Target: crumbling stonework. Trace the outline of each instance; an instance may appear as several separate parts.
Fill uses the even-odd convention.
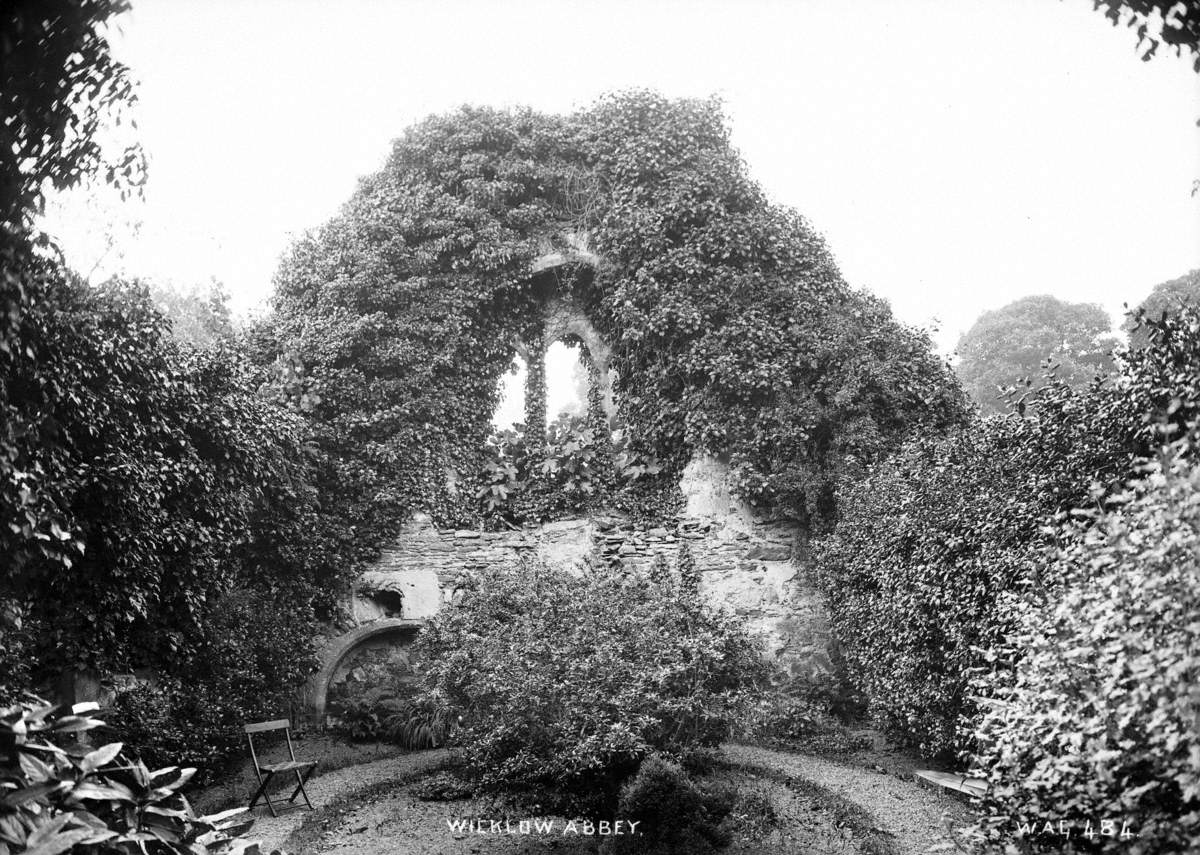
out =
[[[580,568],[589,560],[604,566],[615,563],[646,568],[661,554],[672,567],[686,542],[701,574],[701,592],[710,602],[744,617],[750,630],[761,636],[764,655],[778,666],[781,679],[808,679],[830,670],[828,625],[819,595],[810,579],[802,529],[792,520],[758,518],[728,492],[727,468],[714,458],[700,458],[689,467],[682,481],[688,509],[678,518],[656,526],[636,525],[620,515],[604,514],[505,532],[438,530],[426,515],[416,515],[403,529],[395,544],[384,552],[375,567],[361,577],[347,606],[356,628],[326,643],[323,668],[316,680],[334,681],[345,669],[342,664],[361,644],[379,644],[381,638],[410,639],[410,635],[396,635],[397,630],[417,626],[454,598],[466,571],[484,571],[531,555],[556,566]],[[311,712],[322,717],[328,685],[308,691]]]

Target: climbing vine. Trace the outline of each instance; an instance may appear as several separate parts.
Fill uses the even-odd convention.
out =
[[[271,332],[278,349],[299,353],[316,433],[341,466],[327,499],[358,509],[356,519],[395,519],[422,507],[444,523],[475,525],[490,511],[477,490],[510,481],[485,465],[499,378],[510,368],[518,343],[531,348],[526,445],[542,444],[541,307],[550,296],[566,296],[582,308],[611,347],[620,437],[611,454],[637,477],[613,479],[609,499],[669,514],[679,508],[678,477],[693,454],[701,450],[729,460],[738,492],[753,504],[775,506],[818,525],[832,517],[832,485],[842,473],[881,456],[917,427],[939,428],[962,417],[962,395],[925,335],[896,323],[884,302],[846,286],[821,238],[796,213],[769,203],[732,146],[720,107],[714,100],[672,100],[646,91],[610,96],[569,117],[471,107],[418,123],[397,140],[384,169],[366,178],[336,218],[294,244],[277,277],[277,311]],[[602,262],[594,273],[530,276],[531,262],[549,248],[562,249],[567,234],[585,235]],[[455,475],[483,473],[471,489],[459,489]],[[591,425],[592,440],[607,448],[613,439]],[[544,505],[531,515],[567,512]],[[363,509],[382,505],[388,513],[365,514]]]

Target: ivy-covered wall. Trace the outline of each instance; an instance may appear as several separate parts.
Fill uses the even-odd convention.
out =
[[[884,455],[914,432],[938,432],[965,416],[962,392],[924,333],[897,324],[885,302],[847,286],[821,238],[797,212],[770,203],[732,147],[719,103],[629,91],[568,116],[471,107],[425,120],[400,136],[381,171],[366,177],[335,219],[295,242],[276,278],[276,312],[259,333],[263,357],[276,360],[329,463],[323,507],[357,543],[403,551],[404,522],[424,513],[440,531],[462,531],[499,542],[557,521],[623,514],[638,535],[620,540],[618,558],[654,530],[680,539],[682,519],[704,518],[708,527],[693,556],[711,581],[722,576],[727,601],[747,600],[772,613],[767,631],[818,650],[825,629],[819,608],[790,592],[804,588],[794,544],[833,523],[835,485]],[[546,420],[543,351],[559,337],[582,343],[592,379],[588,415],[574,424]],[[499,381],[519,353],[527,360],[526,423],[522,432],[492,435]],[[712,461],[733,510],[703,506],[706,488],[680,489],[696,461]],[[782,548],[754,526],[767,518],[793,520],[783,564],[765,567]]]
[[[295,243],[276,276],[276,314],[262,331],[263,353],[289,367],[291,393],[306,404],[315,440],[332,456],[325,504],[360,541],[382,546],[416,510],[451,528],[502,528],[615,507],[644,520],[669,519],[680,509],[679,477],[696,454],[710,454],[728,462],[733,490],[756,508],[781,511],[819,529],[833,520],[833,485],[892,448],[913,430],[935,430],[962,417],[962,394],[924,334],[898,325],[884,302],[847,286],[819,235],[797,213],[770,203],[733,148],[719,104],[636,92],[617,94],[571,116],[469,107],[424,121],[403,133],[381,171],[366,177],[337,217]],[[563,471],[561,455],[547,462],[538,412],[530,412],[520,456],[497,459],[488,441],[499,381],[520,348],[539,349],[546,302],[569,295],[606,343],[621,444],[607,467],[607,430],[585,442],[592,472]],[[538,359],[529,359],[531,400],[544,394]],[[555,270],[536,270],[537,259],[558,253]]]

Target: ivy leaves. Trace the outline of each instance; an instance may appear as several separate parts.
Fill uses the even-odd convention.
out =
[[[401,485],[396,497],[405,508],[425,507],[446,524],[476,522],[475,490],[504,488],[495,471],[463,495],[446,489],[444,471],[479,472],[499,378],[510,365],[516,342],[537,339],[542,293],[528,272],[534,254],[566,232],[585,232],[603,260],[597,275],[563,283],[612,346],[618,408],[631,458],[656,462],[639,471],[642,491],[652,483],[668,505],[681,469],[697,450],[735,459],[742,495],[755,503],[780,506],[820,526],[832,520],[832,484],[847,465],[879,458],[917,427],[936,429],[962,419],[962,394],[924,335],[896,324],[885,304],[847,288],[820,237],[796,213],[770,205],[732,146],[719,102],[674,99],[636,90],[610,96],[570,117],[472,107],[424,121],[399,138],[384,169],[367,178],[336,220],[298,242],[279,272],[277,325],[280,347],[298,352],[322,406],[314,414],[326,448],[363,475],[357,498],[337,484],[349,506],[363,503],[384,484]],[[362,323],[377,318],[368,337]]]
[[[1054,378],[1029,396],[1025,414],[983,418],[942,438],[917,438],[861,480],[842,486],[837,532],[816,545],[817,569],[851,678],[871,699],[872,709],[892,732],[928,754],[965,755],[970,751],[979,713],[975,700],[986,691],[972,679],[1002,693],[1023,650],[1007,642],[1032,599],[1049,608],[1062,588],[1064,565],[1053,561],[1056,551],[1076,538],[1075,527],[1127,501],[1125,483],[1165,441],[1194,442],[1189,431],[1200,413],[1200,318],[1194,308],[1184,308],[1178,317],[1143,319],[1147,344],[1122,354],[1117,373],[1080,390]],[[1112,569],[1112,559],[1102,557],[1089,569],[1106,576]],[[1081,566],[1091,560],[1077,556],[1072,562]]]

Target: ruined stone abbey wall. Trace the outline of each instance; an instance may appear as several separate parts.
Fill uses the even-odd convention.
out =
[[[782,679],[807,679],[830,670],[828,623],[807,562],[805,531],[793,521],[762,518],[731,494],[727,466],[714,457],[694,458],[679,484],[687,505],[680,517],[649,526],[637,526],[621,516],[600,514],[504,532],[438,530],[427,516],[418,515],[406,524],[393,546],[384,550],[378,563],[360,577],[346,605],[347,621],[322,640],[322,667],[306,689],[305,704],[308,714],[323,722],[331,686],[343,686],[364,656],[407,664],[405,651],[423,624],[454,597],[464,572],[486,570],[534,554],[559,567],[581,566],[589,558],[603,567],[615,561],[629,566],[647,566],[660,554],[674,567],[682,543],[687,543],[701,575],[701,593],[711,602],[744,618],[750,630],[761,635],[764,655],[778,666]],[[570,294],[551,288],[541,308],[541,346],[570,336],[583,343],[593,364],[601,404],[611,423],[615,409],[610,371],[611,349]],[[554,277],[567,268],[597,269],[601,260],[590,250],[586,233],[571,232],[532,263],[531,277]],[[545,353],[518,342],[517,350],[527,362],[543,360]],[[447,483],[457,483],[457,476],[450,472]]]
[[[597,515],[504,532],[438,530],[426,515],[418,515],[406,525],[397,540],[359,580],[347,607],[352,627],[324,641],[323,667],[309,688],[309,712],[323,719],[330,685],[344,679],[352,669],[356,652],[366,647],[401,655],[422,624],[453,598],[464,572],[492,568],[532,554],[556,566],[580,566],[589,558],[603,566],[615,561],[631,566],[648,567],[659,553],[674,567],[681,544],[687,543],[701,573],[701,592],[712,603],[744,618],[750,630],[760,635],[765,656],[778,666],[781,678],[808,679],[830,669],[828,627],[821,601],[809,574],[803,530],[790,520],[759,519],[729,494],[725,466],[711,458],[701,458],[688,467],[681,484],[687,503],[686,511],[670,524],[643,527],[617,515]]]

